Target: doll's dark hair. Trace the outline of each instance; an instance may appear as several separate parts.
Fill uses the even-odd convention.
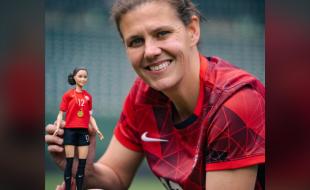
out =
[[[88,73],[87,69],[83,67],[76,67],[73,71],[73,72],[68,75],[68,83],[71,85],[75,85],[76,84],[76,80],[75,82],[74,77],[80,70],[84,70]]]

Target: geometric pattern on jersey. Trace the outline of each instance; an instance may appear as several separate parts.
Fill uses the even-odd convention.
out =
[[[136,80],[127,97],[119,120],[114,133],[119,142],[131,150],[143,152],[151,170],[161,181],[166,181],[164,185],[175,184],[182,189],[199,190],[205,189],[206,178],[206,172],[214,170],[229,169],[244,167],[256,164],[264,163],[265,156],[264,135],[264,122],[256,122],[256,120],[264,121],[264,87],[259,81],[249,74],[229,64],[225,61],[215,57],[209,59],[207,71],[201,76],[203,85],[200,89],[198,100],[202,97],[202,103],[196,105],[197,110],[196,120],[188,123],[186,127],[176,128],[172,118],[174,108],[172,102],[163,94],[151,88],[139,78]],[[228,107],[224,107],[226,100],[233,100],[234,94],[248,87],[260,95],[257,105],[262,102],[260,109],[251,109],[257,118],[240,115]],[[166,142],[146,142],[141,140],[141,136],[147,132],[147,137],[169,140]],[[208,61],[203,57],[201,57],[201,69],[203,63]],[[259,190],[260,183],[258,178],[255,189]],[[230,131],[227,133],[222,133],[221,129]]]
[[[246,125],[239,116],[228,108],[224,106],[219,110],[219,112],[214,120],[218,120],[216,125],[213,126],[213,132],[218,134],[223,133],[220,138],[216,139],[216,143],[211,143],[207,151],[206,162],[209,163],[221,161],[230,161],[235,158],[231,158],[227,152],[235,151],[234,156],[238,157],[238,158],[249,155],[251,156],[253,151],[257,154],[263,154],[265,150],[265,138],[260,136],[258,133],[251,128],[247,127]],[[229,128],[226,128],[224,132],[222,127],[216,127],[219,126],[224,126],[226,125],[229,124]],[[231,146],[235,149],[230,150]],[[257,117],[254,114],[253,117]]]
[[[174,181],[179,181],[183,178],[188,178],[187,182],[182,185],[183,189],[189,187],[196,189],[199,189],[201,184],[204,182],[205,174],[205,162],[201,159],[195,158],[196,154],[196,146],[198,139],[194,139],[199,135],[201,128],[193,126],[189,128],[182,129],[183,133],[171,127],[162,127],[165,126],[172,126],[173,123],[166,125],[165,122],[171,122],[171,112],[167,112],[167,110],[159,108],[154,108],[154,113],[156,119],[157,125],[161,134],[161,138],[169,139],[169,144],[164,142],[160,143],[161,147],[161,156],[159,157],[151,154],[147,154],[147,159],[153,171],[160,171],[160,173],[158,172],[157,176],[165,176],[165,178]],[[194,171],[191,173],[187,172],[189,171]],[[196,166],[193,168],[191,167]]]

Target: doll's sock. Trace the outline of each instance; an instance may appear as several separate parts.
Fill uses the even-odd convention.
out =
[[[76,176],[76,180],[77,190],[82,190],[84,176],[84,172],[86,163],[86,159],[79,159],[79,162]]]
[[[73,158],[66,158],[66,165],[64,174],[64,178],[66,189],[67,190],[71,190],[71,180],[72,172]]]

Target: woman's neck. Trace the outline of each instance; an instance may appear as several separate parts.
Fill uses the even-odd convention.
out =
[[[175,116],[174,115],[175,121],[175,122],[179,122],[183,121],[191,115],[192,115],[196,106],[198,100],[199,92],[200,81],[199,77],[200,67],[200,62],[199,53],[197,53],[197,56],[194,56],[190,63],[188,72],[187,73],[177,86],[173,89],[169,90],[169,92],[164,92],[165,95],[169,97],[170,100],[172,100],[177,112]]]

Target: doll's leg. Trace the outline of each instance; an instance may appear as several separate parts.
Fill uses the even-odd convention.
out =
[[[71,190],[71,182],[72,172],[72,168],[74,156],[75,146],[73,145],[65,145],[66,162],[66,165],[64,175],[64,179],[66,187],[66,190]]]
[[[84,146],[78,146],[78,154],[79,162],[77,171],[76,176],[76,180],[77,190],[82,190],[84,176],[84,172],[86,163],[86,159],[88,154],[88,145]]]

